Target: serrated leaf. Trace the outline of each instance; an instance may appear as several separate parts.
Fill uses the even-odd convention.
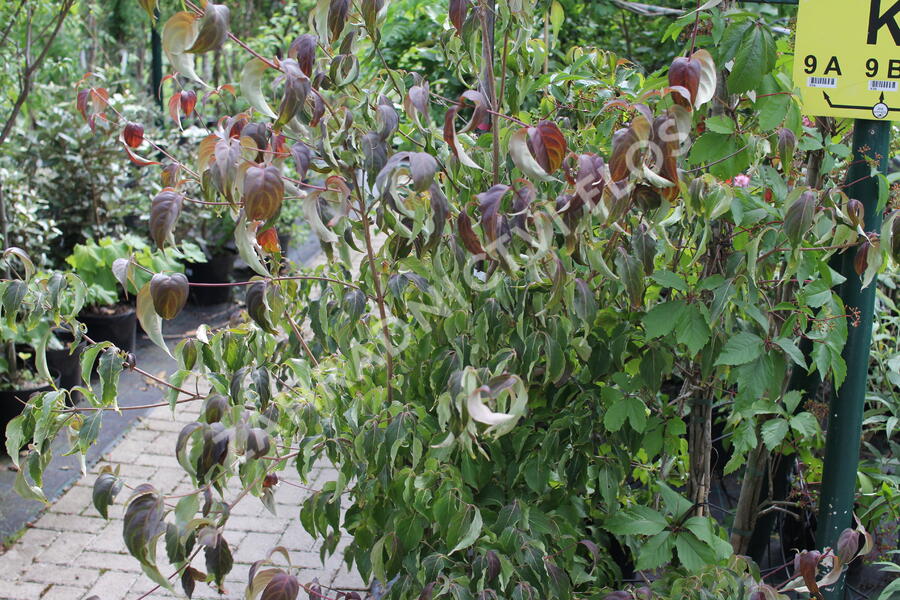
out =
[[[764,443],[769,450],[774,450],[784,439],[788,431],[789,427],[788,421],[781,418],[767,420],[761,427],[761,435]]]
[[[741,332],[737,334],[729,337],[718,358],[715,364],[717,365],[736,366],[745,364],[753,361],[761,355],[764,347],[763,340],[758,336],[749,332]]]

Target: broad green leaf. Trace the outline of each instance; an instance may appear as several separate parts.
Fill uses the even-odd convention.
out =
[[[697,303],[693,303],[688,306],[681,318],[677,323],[676,328],[676,338],[678,342],[684,344],[687,348],[691,356],[696,355],[706,344],[709,340],[711,334],[707,317],[704,310],[701,309],[701,305]]]
[[[683,300],[674,300],[658,304],[644,316],[643,321],[644,327],[648,337],[652,339],[665,336],[671,332],[682,318],[687,311],[688,307]]]
[[[760,356],[763,350],[763,340],[756,335],[748,332],[742,332],[728,338],[716,362],[716,365],[736,366],[745,364],[751,362]]]
[[[734,62],[731,73],[727,80],[729,92],[735,94],[744,93],[759,86],[764,76],[772,70],[775,64],[776,54],[775,42],[766,26],[760,23],[755,23],[746,33],[741,40],[734,57]]]
[[[647,506],[641,505],[636,505],[625,510],[618,512],[604,524],[604,528],[616,535],[634,535],[655,536],[664,530],[667,526],[667,522],[664,516],[660,513]]]
[[[813,437],[819,430],[819,424],[815,416],[808,412],[803,412],[790,417],[790,427],[803,437]]]
[[[767,421],[762,425],[761,434],[763,441],[769,450],[774,450],[784,440],[789,428],[789,422],[782,418],[776,418]]]

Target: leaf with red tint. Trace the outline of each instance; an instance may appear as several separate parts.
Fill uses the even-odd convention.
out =
[[[161,180],[163,187],[169,187],[173,188],[177,186],[179,182],[179,177],[181,166],[179,163],[169,163],[163,167],[161,174]]]
[[[535,127],[530,127],[528,131],[528,138],[531,149],[538,163],[549,174],[554,173],[561,165],[567,151],[567,144],[565,138],[557,125],[550,121],[543,120]]]
[[[256,239],[260,247],[267,252],[271,254],[279,253],[281,252],[281,248],[276,229],[274,228],[269,228],[257,233]]]
[[[288,57],[296,59],[302,72],[311,78],[315,62],[317,45],[318,45],[318,37],[313,34],[304,34],[299,36],[292,42],[288,52]]]
[[[135,154],[132,150],[127,144],[123,144],[127,154],[132,163],[142,167],[145,166],[156,165],[161,164],[157,161],[154,161],[145,159]]]
[[[176,123],[181,130],[181,123],[180,116],[181,118],[180,99],[180,93],[175,93],[177,94],[173,94],[168,103],[168,110],[171,117]]]
[[[151,238],[156,242],[157,247],[162,248],[173,230],[176,221],[180,213],[183,201],[183,196],[171,188],[165,188],[152,200],[149,224]]]
[[[88,116],[87,112],[88,108],[88,101],[90,93],[90,89],[86,89],[78,92],[77,96],[76,105],[78,110],[86,121],[88,120]]]
[[[858,248],[854,260],[854,269],[858,276],[862,277],[868,266],[868,255],[872,245],[870,241],[866,240]]]
[[[794,570],[801,575],[806,586],[811,594],[818,598],[822,597],[816,580],[817,576],[819,562],[822,560],[822,553],[814,549],[813,551],[803,551],[796,555],[794,561]]]
[[[853,225],[857,227],[862,227],[864,223],[865,210],[863,205],[859,200],[853,199],[849,199],[847,206],[847,215]]]
[[[699,61],[686,57],[676,57],[670,65],[668,76],[669,86],[680,86],[686,89],[689,94],[689,100],[678,94],[672,94],[674,102],[687,108],[691,108],[693,102],[696,97],[700,81],[701,69],[701,65]]]
[[[500,214],[499,210],[501,205],[502,199],[511,188],[503,184],[498,184],[493,186],[485,192],[476,195],[476,198],[479,202],[479,209],[482,215],[481,224],[486,240],[491,244],[495,243],[500,236],[505,220]]]
[[[411,87],[404,101],[404,110],[411,119],[418,119],[420,114],[427,119],[429,115],[430,96],[427,81],[420,85],[416,85]]]
[[[310,79],[302,71],[297,61],[289,58],[284,60],[281,65],[284,72],[284,91],[274,128],[278,130],[293,119],[298,110],[303,106],[311,89]]]
[[[155,310],[160,317],[167,320],[172,319],[178,315],[184,307],[189,293],[189,282],[183,273],[173,273],[169,275],[156,272],[150,282],[150,292]]]
[[[653,148],[659,149],[655,158],[654,171],[664,179],[673,183],[671,187],[656,187],[658,193],[669,201],[673,201],[679,192],[678,182],[679,178],[677,160],[680,148],[678,129],[677,123],[674,118],[668,115],[662,115],[653,120],[652,133]]]
[[[462,147],[459,141],[455,124],[456,118],[462,108],[470,102],[473,106],[473,113],[468,123],[458,133],[464,133],[473,129],[482,122],[487,113],[487,102],[482,93],[472,90],[468,90],[461,95],[457,104],[451,107],[446,113],[443,134],[443,139],[450,147],[455,157],[463,164],[471,168],[481,169],[468,155]]]
[[[340,35],[343,30],[347,20],[350,6],[350,0],[331,0],[329,6],[327,17],[327,23],[330,34],[330,41],[333,43]]]
[[[462,209],[457,218],[457,224],[459,237],[464,247],[472,254],[477,256],[484,255],[484,251],[472,227],[471,220],[466,212]]]
[[[518,130],[511,138],[509,144],[510,155],[517,167],[524,173],[530,177],[545,180],[549,179],[554,172],[560,168],[567,151],[567,144],[565,138],[556,123],[544,120],[539,122],[537,126],[528,127]]]
[[[458,36],[461,36],[468,9],[468,0],[450,0],[449,5],[449,17],[451,22],[456,30]]]
[[[276,215],[281,207],[284,195],[284,183],[282,179],[280,170],[272,165],[266,167],[252,166],[246,171],[244,178],[244,205],[248,219],[256,221],[267,221]]]
[[[185,51],[192,53],[202,53],[221,48],[228,36],[229,31],[230,9],[226,6],[208,2],[204,9],[204,14],[200,22],[200,28],[194,43]]]
[[[296,577],[283,572],[279,572],[273,576],[261,595],[260,600],[296,600],[300,589],[300,585]]]
[[[294,159],[295,166],[298,177],[301,181],[305,179],[308,169],[312,159],[312,152],[308,146],[302,142],[298,141],[292,146],[290,151]]]
[[[184,90],[180,92],[179,97],[180,106],[181,110],[185,116],[190,116],[194,111],[197,101],[197,96],[195,91],[191,90]]]
[[[634,118],[628,128],[618,130],[613,136],[612,149],[609,165],[612,182],[620,182],[626,179],[632,170],[642,171],[641,167],[644,150],[643,146],[650,136],[651,126],[649,121],[643,113],[639,113]]]
[[[142,125],[130,121],[125,127],[123,133],[123,141],[131,148],[137,148],[143,143],[144,135],[144,129]]]

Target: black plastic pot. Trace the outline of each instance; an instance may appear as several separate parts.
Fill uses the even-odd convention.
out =
[[[185,269],[189,280],[193,283],[209,283],[218,284],[231,282],[231,275],[238,254],[231,252],[214,256],[203,263],[188,263]],[[190,298],[193,303],[204,306],[229,302],[231,298],[232,286],[211,287],[191,286]]]
[[[61,349],[47,349],[46,354],[48,367],[51,371],[59,374],[59,385],[63,388],[70,389],[81,384],[81,368],[80,361],[82,353],[86,345],[83,341],[76,347],[74,351],[70,351],[69,345],[74,339],[70,332],[62,330],[54,332],[55,337],[66,346]]]
[[[137,320],[135,310],[129,307],[127,311],[117,314],[107,315],[85,312],[79,315],[79,320],[87,326],[87,335],[96,342],[109,341],[124,352],[134,352],[135,347],[136,327]]]
[[[33,394],[43,392],[51,391],[53,388],[50,384],[29,389],[15,390],[0,390],[0,431],[4,440],[6,428],[9,422],[21,413],[24,407],[23,403],[27,401]],[[6,453],[0,450],[1,455]]]

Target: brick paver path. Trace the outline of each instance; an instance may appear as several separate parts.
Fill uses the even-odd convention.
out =
[[[48,509],[0,559],[0,597],[4,600],[80,600],[96,594],[101,600],[135,600],[155,586],[142,572],[138,562],[127,553],[122,536],[123,504],[130,491],[124,488],[109,511],[109,521],[102,519],[92,505],[92,488],[98,469],[105,465],[121,466],[121,477],[132,487],[149,481],[164,494],[186,493],[194,489],[188,475],[175,460],[174,451],[178,432],[198,415],[199,403],[180,404],[175,417],[167,407],[157,408],[148,413],[100,463]],[[276,491],[277,516],[272,515],[256,497],[248,496],[236,505],[226,526],[225,537],[233,551],[235,564],[226,581],[226,593],[220,596],[214,588],[202,583],[197,584],[193,599],[240,599],[244,597],[249,567],[255,561],[266,557],[271,548],[280,545],[287,548],[303,582],[307,583],[316,578],[321,585],[337,589],[361,589],[365,586],[358,574],[348,571],[342,560],[343,541],[337,551],[323,564],[319,556],[317,543],[299,524],[299,508],[303,499],[311,493],[308,488],[319,489],[324,482],[336,479],[337,473],[330,464],[318,464],[310,476],[309,486],[295,487],[287,470]],[[171,574],[162,540],[157,555],[161,571],[166,575]],[[180,586],[176,585],[177,596],[163,589],[153,592],[148,598],[182,598]],[[194,561],[194,566],[205,572],[202,553]]]

